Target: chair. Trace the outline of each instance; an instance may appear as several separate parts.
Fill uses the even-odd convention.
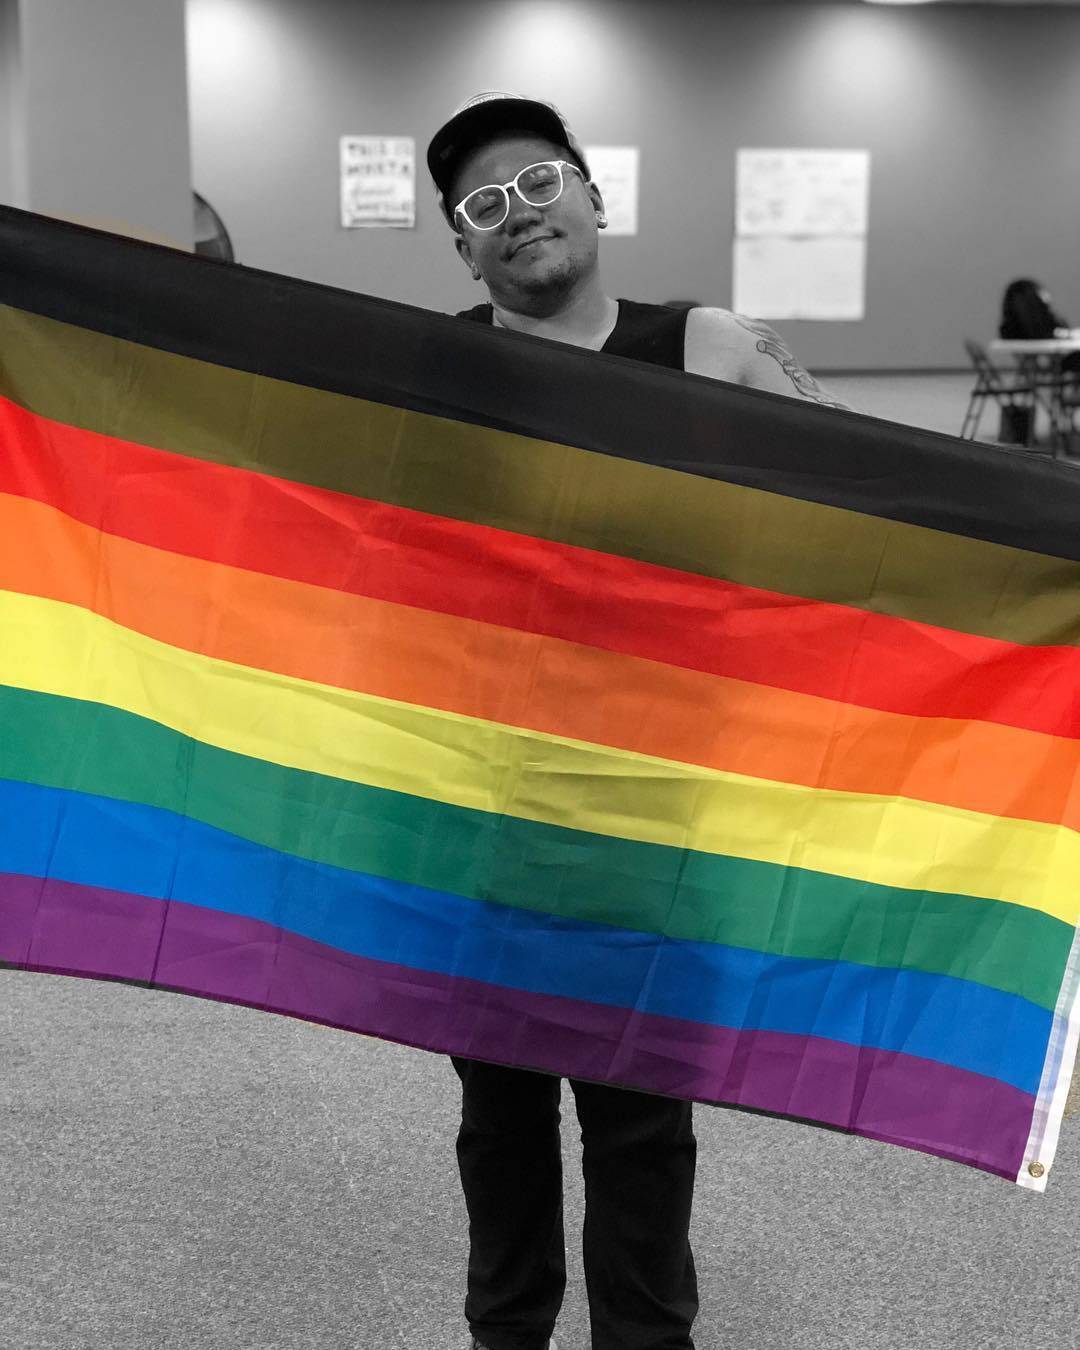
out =
[[[1047,410],[1050,444],[1055,457],[1068,454],[1077,429],[1076,421],[1080,405],[1080,373],[1065,369],[1061,355],[1046,355],[1024,359],[1019,366],[1020,372],[1031,382],[1033,390],[1033,408],[1036,403]]]
[[[1037,381],[1029,371],[1003,371],[995,365],[982,345],[970,339],[966,339],[964,345],[976,375],[960,434],[963,439],[974,439],[982,413],[988,401],[994,400],[1001,410],[1003,423],[1023,433],[1017,438],[1030,446],[1033,437],[1035,404],[1037,400]]]
[[[1067,455],[1071,450],[1073,441],[1080,431],[1077,420],[1080,415],[1080,371],[1063,371],[1059,368],[1057,375],[1057,382],[1054,394],[1056,411],[1054,431],[1058,446]]]

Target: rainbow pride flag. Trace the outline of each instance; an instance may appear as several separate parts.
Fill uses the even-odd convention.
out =
[[[284,1013],[436,1051],[803,1119],[954,1159],[1040,1191],[1053,1159],[1080,1023],[1080,473],[1061,465],[179,253],[0,209],[0,958],[11,967],[135,982]]]

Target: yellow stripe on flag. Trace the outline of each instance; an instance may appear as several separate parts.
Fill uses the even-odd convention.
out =
[[[561,738],[244,667],[169,646],[68,604],[0,591],[0,682],[53,695],[103,703],[148,718],[221,749],[305,770],[478,810],[672,847],[735,856],[907,888],[980,896],[1022,904],[1075,925],[1080,914],[1080,834],[1060,825],[996,817],[934,803],[826,790],[753,778]]]

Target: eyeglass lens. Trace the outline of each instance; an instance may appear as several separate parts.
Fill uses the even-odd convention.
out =
[[[522,170],[515,180],[517,192],[528,204],[539,206],[548,205],[560,196],[562,184],[558,165],[552,162],[535,164]],[[468,196],[462,206],[466,218],[478,228],[490,228],[501,223],[509,211],[509,196],[506,189],[492,184],[476,190]]]

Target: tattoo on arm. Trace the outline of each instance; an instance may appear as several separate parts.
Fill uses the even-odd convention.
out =
[[[738,324],[757,338],[756,347],[758,351],[773,358],[792,382],[799,395],[823,405],[848,410],[847,405],[831,397],[808,371],[802,368],[775,331],[768,324],[736,314],[731,315]]]

